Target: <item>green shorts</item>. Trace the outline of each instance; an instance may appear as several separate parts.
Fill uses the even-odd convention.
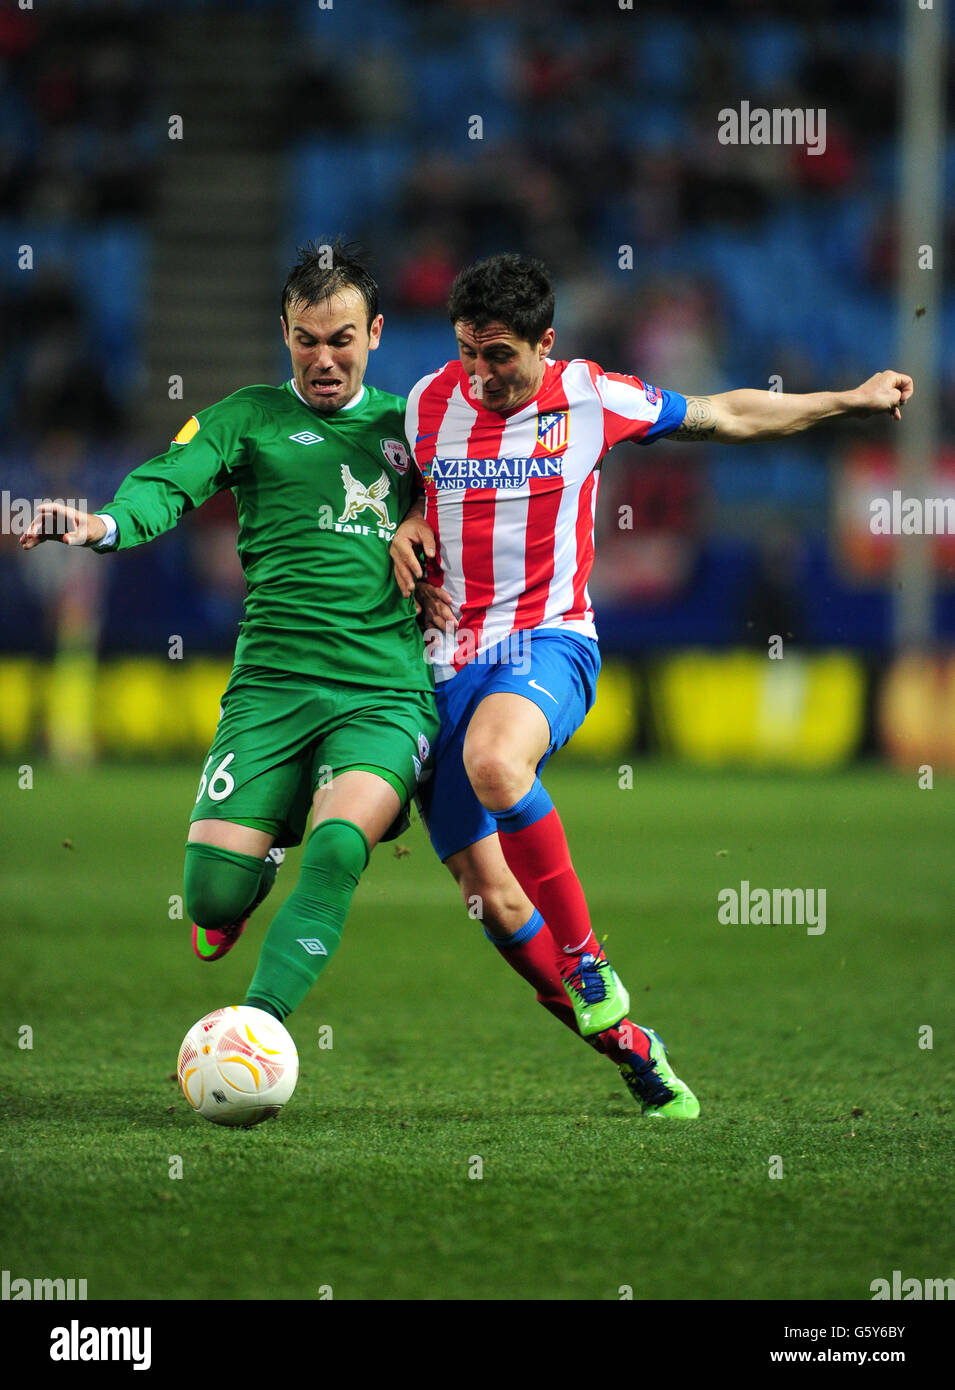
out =
[[[223,819],[272,832],[279,847],[299,844],[305,832],[315,791],[346,769],[372,770],[391,784],[405,804],[431,769],[432,747],[437,737],[438,719],[432,692],[382,690],[249,666],[236,666],[223,696],[218,727],[204,765],[195,806],[189,820]]]

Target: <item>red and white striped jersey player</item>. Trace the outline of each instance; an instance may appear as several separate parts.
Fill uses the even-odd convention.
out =
[[[391,549],[401,590],[418,595],[434,667],[441,726],[432,779],[422,787],[421,807],[434,847],[470,903],[479,902],[485,934],[555,1015],[616,1063],[644,1114],[677,1119],[696,1118],[700,1104],[671,1069],[658,1034],[629,1020],[627,992],[596,939],[560,819],[538,775],[549,755],[570,739],[593,701],[600,662],[588,585],[594,554],[594,522],[601,459],[626,439],[646,444],[663,437],[692,441],[738,442],[787,436],[833,416],[886,411],[898,419],[913,383],[897,372],[881,372],[853,391],[791,395],[745,389],[702,398],[657,389],[636,377],[604,370],[593,361],[552,359],[554,295],[544,266],[523,256],[500,255],[462,270],[451,291],[449,310],[460,356],[417,383],[409,394],[405,432],[422,480],[423,496],[398,529]]]

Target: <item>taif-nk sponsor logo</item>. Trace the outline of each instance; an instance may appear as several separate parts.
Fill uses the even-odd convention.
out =
[[[347,464],[341,464],[341,476],[345,491],[345,504],[335,529],[345,528],[356,520],[362,512],[369,509],[379,525],[379,529],[383,528],[390,532],[395,529],[396,523],[391,521],[385,502],[390,490],[390,482],[383,468],[377,480],[369,486],[353,476]]]

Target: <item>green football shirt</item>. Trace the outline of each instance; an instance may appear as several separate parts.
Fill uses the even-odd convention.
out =
[[[415,495],[414,471],[404,441],[404,399],[366,385],[357,404],[326,416],[305,405],[289,382],[280,387],[253,385],[196,414],[178,433],[168,451],[131,471],[102,512],[113,516],[118,526],[117,550],[147,542],[175,526],[181,516],[226,487],[235,494],[238,514],[238,553],[247,584],[245,619],[241,621],[234,662],[396,690],[430,690],[433,685],[411,599],[402,598],[393,577],[388,545]]]

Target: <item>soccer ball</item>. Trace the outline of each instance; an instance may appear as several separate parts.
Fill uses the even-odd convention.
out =
[[[298,1057],[294,1041],[281,1022],[263,1010],[244,1005],[216,1009],[198,1021],[188,1032],[179,1051],[177,1071],[181,1090],[192,1108],[207,1120],[221,1125],[249,1127],[276,1115],[292,1096],[298,1077]]]

